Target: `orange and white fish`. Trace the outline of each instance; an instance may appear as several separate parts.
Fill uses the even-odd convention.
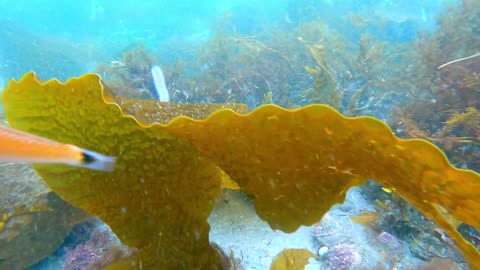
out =
[[[2,126],[0,126],[0,161],[13,162],[38,163],[60,163],[97,170],[112,171],[114,167],[116,159],[115,157],[106,156],[98,153],[83,149],[73,145],[65,144],[10,128]]]

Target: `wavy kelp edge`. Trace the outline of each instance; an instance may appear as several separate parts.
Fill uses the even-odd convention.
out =
[[[343,116],[331,108],[321,105],[312,105],[302,108],[294,110],[286,110],[273,105],[266,105],[248,114],[238,114],[228,109],[219,110],[203,120],[196,120],[180,116],[165,125],[157,123],[149,125],[145,125],[137,121],[134,117],[124,114],[122,109],[117,104],[110,102],[108,97],[104,93],[100,78],[96,75],[102,90],[103,101],[108,104],[113,104],[118,106],[124,117],[133,118],[141,127],[151,127],[157,125],[162,126],[172,131],[181,137],[181,126],[186,123],[190,122],[200,124],[205,124],[222,115],[229,115],[246,119],[253,114],[262,112],[262,110],[281,111],[291,113],[295,112],[300,113],[308,110],[321,109],[325,111],[331,111],[328,113],[346,121],[362,121],[368,124],[379,125],[380,129],[387,130],[382,132],[400,147],[409,147],[412,149],[422,149],[436,159],[436,170],[445,170],[449,177],[459,180],[462,178],[469,180],[463,183],[468,188],[464,189],[471,192],[478,192],[478,188],[469,190],[468,186],[478,187],[479,183],[479,175],[472,171],[460,170],[455,168],[450,164],[442,151],[431,143],[421,140],[414,139],[406,140],[400,139],[393,135],[390,129],[387,125],[380,121],[370,117],[361,117],[349,118]],[[472,204],[471,198],[463,198],[461,191],[453,187],[455,192],[446,194],[454,197],[447,198],[446,203],[436,203],[439,199],[432,195],[434,202],[429,202],[428,200],[432,194],[442,196],[442,180],[438,181],[438,185],[434,186],[421,186],[422,183],[410,183],[418,187],[420,191],[424,190],[432,191],[422,200],[418,200],[414,190],[411,190],[400,183],[386,180],[381,177],[376,177],[375,179],[385,185],[395,190],[409,201],[413,205],[422,212],[436,221],[440,226],[444,227],[449,234],[457,243],[464,252],[466,259],[471,263],[472,267],[477,266],[475,262],[478,257],[478,253],[474,247],[470,244],[465,242],[450,221],[449,215],[455,219],[462,220],[475,227],[479,227],[478,220],[475,220],[471,214],[479,207]],[[428,170],[425,175],[419,176],[423,179],[431,180],[439,176]],[[453,203],[458,198],[459,204]],[[417,152],[417,156],[423,154]],[[447,205],[452,202],[454,205]],[[69,84],[69,80],[64,84]],[[241,184],[241,188],[245,188]]]
[[[224,110],[218,111],[204,120],[194,120],[181,117],[174,120],[165,126],[172,128],[177,135],[182,136],[181,130],[187,121],[199,123],[206,123],[220,117],[221,114],[232,115],[237,118],[247,118],[255,114],[259,114],[264,110],[269,110],[273,108],[279,111],[288,112],[300,112],[323,107],[322,110],[329,110],[331,114],[336,114],[338,118],[351,123],[359,121],[368,122],[373,125],[380,125],[379,129],[383,129],[383,136],[391,139],[391,144],[400,150],[407,151],[412,150],[412,155],[419,161],[423,158],[432,158],[432,167],[420,169],[422,175],[417,176],[418,180],[413,179],[400,182],[393,177],[380,176],[374,177],[375,173],[360,174],[376,180],[386,186],[391,188],[397,192],[425,215],[431,218],[439,225],[445,229],[450,236],[462,250],[466,259],[474,269],[480,268],[479,254],[476,248],[470,243],[464,240],[460,233],[456,229],[456,225],[459,220],[477,228],[480,227],[479,220],[475,218],[479,204],[476,200],[480,195],[480,175],[473,171],[457,169],[451,165],[443,152],[436,146],[426,141],[418,139],[410,139],[406,140],[397,138],[386,124],[376,119],[369,117],[357,117],[351,118],[345,117],[329,107],[318,105],[311,105],[303,108],[290,111],[273,105],[265,105],[246,115],[240,115],[230,110]],[[248,184],[238,182],[242,190],[251,195],[252,191],[248,189]],[[208,154],[209,149],[202,149],[201,143],[195,143],[208,157],[215,160],[215,156]],[[258,215],[272,225],[271,221],[265,218],[256,201]],[[189,140],[194,141],[198,139],[188,135]],[[228,169],[217,163],[221,168],[230,173]],[[407,158],[402,166],[409,166]],[[285,231],[293,231],[289,228],[280,228]],[[234,181],[239,181],[236,177],[230,175]],[[411,164],[412,168],[416,164]],[[348,173],[353,175],[353,171]]]
[[[387,186],[397,190],[402,196],[419,210],[442,226],[455,241],[463,251],[466,258],[470,263],[472,267],[480,254],[473,245],[465,241],[456,229],[453,220],[458,220],[463,221],[477,228],[480,228],[480,222],[473,218],[476,207],[469,209],[464,209],[465,205],[459,206],[455,205],[440,205],[434,202],[429,205],[409,194],[413,190],[407,190],[392,182],[380,178],[374,179]],[[387,136],[395,143],[400,144],[404,144],[404,147],[412,149],[424,147],[425,150],[440,158],[437,162],[443,163],[438,167],[447,167],[456,172],[470,174],[470,178],[477,178],[476,183],[472,183],[472,185],[479,187],[479,175],[471,170],[463,170],[455,168],[449,162],[445,154],[437,147],[433,144],[427,141],[418,139],[401,139],[395,136],[388,125],[372,117],[345,117],[330,107],[324,106],[326,110],[331,110],[330,114],[335,114],[340,118],[347,121],[369,121],[382,126],[386,131],[383,136]],[[167,124],[156,123],[149,126],[158,125],[163,126],[167,128],[174,127],[177,135],[181,136],[179,129],[175,127],[178,123],[182,127],[182,121],[190,121],[198,123],[206,123],[217,117],[221,114],[231,114],[235,117],[247,118],[267,108],[273,108],[287,112],[295,112],[308,110],[313,107],[322,105],[310,105],[299,109],[289,110],[273,105],[264,105],[249,113],[245,114],[240,114],[230,109],[225,109],[219,110],[202,120],[197,120],[183,116],[179,116],[175,118]],[[427,189],[432,192],[435,192],[435,188],[440,194],[441,183],[436,187],[423,187],[423,189]],[[108,102],[105,98],[104,94],[104,102]],[[440,178],[437,182],[441,182]],[[423,177],[429,177],[428,175]]]
[[[164,129],[145,129],[133,120],[123,117],[117,106],[106,105],[101,96],[98,75],[69,80],[67,85],[54,80],[40,83],[32,73],[28,73],[17,83],[10,84],[3,97],[7,102],[7,117],[13,126],[22,130],[59,140],[89,147],[119,157],[115,171],[108,173],[97,172],[63,165],[33,165],[36,170],[53,190],[68,202],[102,218],[126,245],[135,249],[134,256],[113,264],[107,269],[171,269],[175,266],[185,269],[202,268],[219,269],[221,263],[218,251],[211,247],[208,240],[209,227],[207,219],[214,206],[215,197],[219,196],[222,178],[216,165],[204,157],[186,140],[175,136]]]
[[[441,175],[432,174],[426,169],[424,175],[420,177],[426,181],[423,181],[434,185],[421,187],[422,190],[427,193],[427,197],[421,198],[412,193],[417,191],[391,180],[389,181],[381,177],[375,177],[376,180],[387,186],[391,187],[398,192],[408,201],[427,216],[434,220],[447,231],[463,251],[466,258],[473,267],[476,262],[478,257],[478,253],[475,247],[471,244],[465,241],[455,228],[456,220],[463,221],[475,227],[479,228],[479,223],[474,217],[476,206],[471,204],[477,195],[474,195],[469,198],[463,198],[462,194],[457,194],[450,200],[442,200],[443,203],[439,203],[435,198],[435,192],[442,197],[442,185],[448,184],[455,185],[455,183],[445,181],[442,183]],[[179,136],[185,137],[201,148],[193,137],[182,134],[181,130],[185,122],[207,123],[215,118],[219,118],[221,114],[230,115],[231,118],[247,118],[264,110],[273,108],[287,112],[292,113],[309,110],[315,107],[322,106],[324,110],[330,110],[330,114],[336,114],[336,116],[346,121],[369,121],[377,125],[381,125],[385,131],[383,137],[389,137],[391,141],[399,147],[404,147],[407,149],[422,149],[426,156],[432,156],[437,159],[436,164],[438,170],[447,168],[447,172],[463,174],[468,177],[457,177],[457,179],[471,179],[472,181],[469,186],[473,188],[473,191],[478,193],[479,187],[479,175],[473,171],[457,169],[451,165],[443,152],[437,147],[430,142],[418,139],[401,139],[395,136],[389,127],[384,123],[372,117],[345,117],[336,111],[329,107],[321,105],[312,105],[293,110],[287,110],[274,105],[265,105],[247,114],[239,114],[232,110],[228,109],[219,110],[202,120],[197,120],[182,116],[177,117],[167,124],[157,124],[163,126],[172,131]],[[208,150],[201,149],[210,159],[215,157],[208,154]],[[241,188],[248,193],[251,194],[245,187],[240,184]],[[429,196],[432,196],[432,202],[425,201]],[[438,178],[432,180],[428,178]],[[265,219],[260,212],[260,216]],[[465,189],[464,192],[471,190]],[[265,220],[270,223],[268,219]],[[446,195],[452,195],[452,193]]]

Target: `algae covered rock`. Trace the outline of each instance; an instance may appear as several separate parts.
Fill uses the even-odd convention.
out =
[[[59,247],[74,225],[90,217],[85,212],[69,205],[61,199],[46,186],[31,166],[23,164],[0,163],[0,181],[2,185],[0,193],[0,269],[5,270],[23,269],[50,255]]]

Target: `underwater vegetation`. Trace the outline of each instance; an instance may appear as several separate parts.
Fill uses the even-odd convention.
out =
[[[358,23],[359,17],[344,23],[364,33],[356,41],[344,36],[331,29],[319,18],[294,25],[283,25],[265,30],[254,36],[239,34],[227,18],[218,27],[213,38],[207,41],[201,46],[184,48],[184,55],[178,54],[175,63],[162,64],[172,102],[211,103],[234,102],[247,104],[249,108],[255,108],[263,104],[272,103],[288,108],[293,108],[308,104],[317,103],[327,104],[347,115],[370,115],[386,119],[385,113],[393,104],[397,104],[405,94],[393,88],[392,85],[402,85],[407,75],[404,71],[410,63],[405,59],[410,48],[405,44],[393,44],[378,39],[366,31],[368,23]],[[138,86],[125,87],[137,81],[146,81],[152,89],[153,82],[148,70],[154,61],[153,56],[149,58],[144,55],[154,55],[141,45],[126,50],[119,59],[112,62],[131,63],[126,65],[134,70],[125,75],[118,74],[128,73],[128,69],[112,65],[108,69],[100,68],[99,72],[105,80],[106,85],[121,96],[136,97],[145,91],[136,91]],[[130,92],[115,89],[118,84],[121,89],[129,88]],[[385,66],[393,67],[385,70]]]
[[[97,69],[100,74],[108,81],[108,85],[111,89],[115,89],[115,93],[121,96],[128,96],[133,98],[150,99],[156,99],[154,92],[155,87],[151,71],[151,68],[157,63],[154,55],[146,50],[141,44],[136,44],[131,48],[123,52],[120,60],[113,60],[106,64],[100,65]]]
[[[199,46],[186,48],[187,56],[178,55],[177,61],[168,65],[139,43],[127,48],[117,60],[113,60],[98,69],[102,79],[94,75],[86,75],[63,84],[53,81],[42,83],[31,74],[11,84],[5,95],[6,109],[10,124],[24,130],[120,157],[119,171],[110,174],[60,166],[34,166],[53,190],[69,203],[101,218],[133,252],[133,256],[113,265],[110,269],[131,268],[132,264],[146,268],[198,267],[213,268],[238,267],[234,254],[226,255],[208,242],[209,227],[206,220],[222,187],[241,189],[254,199],[258,214],[274,228],[290,232],[302,224],[314,224],[333,204],[342,202],[347,189],[373,178],[387,188],[371,181],[362,189],[376,205],[375,211],[352,219],[374,232],[383,244],[395,246],[396,239],[407,242],[411,251],[433,268],[457,265],[462,261],[455,252],[457,244],[472,269],[478,269],[480,238],[478,221],[474,217],[478,208],[479,182],[477,173],[452,168],[438,149],[421,140],[400,141],[381,123],[371,118],[344,118],[329,108],[317,105],[301,107],[313,103],[327,104],[346,116],[369,115],[388,122],[397,137],[424,139],[440,147],[455,167],[479,171],[480,113],[480,58],[477,53],[480,46],[480,3],[466,0],[458,6],[452,6],[438,19],[439,28],[431,33],[421,33],[418,42],[392,43],[368,32],[372,24],[381,29],[383,22],[352,15],[340,25],[362,33],[352,37],[342,36],[313,15],[311,20],[264,30],[255,35],[240,34],[227,20],[217,29],[214,38]],[[172,102],[156,102],[151,67],[159,63],[164,71]],[[86,214],[70,215],[68,210],[56,211],[53,203],[43,203],[41,209],[55,209],[51,214],[71,217],[58,235],[47,237],[57,244],[74,224],[85,219]],[[20,234],[11,212],[0,212],[0,237],[9,240]],[[31,249],[32,254],[12,259],[28,265],[53,251],[55,243],[51,247]],[[287,269],[289,258],[307,256],[305,251],[293,251],[278,256],[276,269]],[[32,224],[30,215],[38,219],[34,208],[19,206],[24,223]],[[353,254],[347,246],[337,246],[338,255]],[[285,110],[272,105],[262,107],[248,114],[248,110],[271,102],[291,110]],[[87,253],[95,249],[86,245],[83,250]],[[66,91],[71,86],[74,93]]]
[[[453,163],[460,167],[480,170],[480,62],[479,52],[480,44],[480,3],[476,1],[464,0],[460,6],[451,7],[445,12],[445,16],[439,16],[439,30],[429,35],[424,34],[415,45],[417,49],[413,58],[416,63],[415,67],[406,72],[410,78],[408,91],[412,97],[401,104],[394,111],[391,118],[392,127],[399,136],[424,138],[442,147]]]
[[[403,102],[395,107],[391,114],[389,122],[396,134],[401,137],[410,138],[422,138],[430,141],[443,149],[451,162],[458,167],[471,169],[476,171],[480,171],[480,59],[479,55],[480,41],[479,35],[480,27],[480,3],[476,1],[465,0],[459,5],[449,7],[438,19],[439,26],[438,30],[430,34],[422,33],[418,42],[414,43],[415,49],[411,54],[412,66],[406,70],[407,78],[404,82],[409,95]],[[458,224],[458,230],[472,243],[480,248],[480,233],[466,224]],[[404,220],[410,216],[408,214],[400,219]],[[428,230],[431,234],[436,235],[432,229]],[[412,211],[402,211],[407,214]]]
[[[405,138],[421,138],[430,141],[443,149],[453,164],[459,167],[479,171],[479,111],[480,107],[479,78],[479,27],[480,10],[478,1],[462,1],[461,5],[449,7],[438,19],[439,28],[430,33],[420,33],[418,41],[395,43],[381,39],[369,30],[373,25],[377,30],[386,25],[384,21],[351,14],[348,19],[339,21],[340,27],[352,29],[360,34],[349,37],[341,35],[323,23],[322,18],[312,16],[312,20],[265,29],[254,36],[241,34],[226,20],[217,30],[214,37],[199,48],[186,48],[187,54],[199,57],[178,57],[177,61],[165,69],[167,80],[173,96],[172,100],[179,102],[233,102],[246,103],[250,109],[264,104],[273,103],[288,108],[293,108],[312,103],[320,103],[329,105],[348,116],[371,115],[388,122],[397,136]],[[379,228],[395,234],[411,245],[411,250],[421,258],[427,260],[438,253],[428,251],[428,246],[436,247],[446,243],[436,231],[437,227],[395,193],[385,193],[377,184],[372,184],[372,188],[366,188],[365,192],[378,207]],[[467,240],[478,247],[480,235],[475,229],[459,222],[457,226]],[[121,106],[126,111],[130,106]]]
[[[166,124],[147,125],[126,114],[104,90],[100,78],[94,74],[88,74],[63,84],[55,80],[40,82],[31,72],[18,81],[11,81],[3,96],[7,120],[15,128],[119,157],[116,169],[113,173],[97,172],[60,165],[34,165],[35,169],[52,189],[69,203],[99,217],[110,226],[123,243],[135,250],[133,256],[110,265],[107,269],[144,268],[199,268],[222,269],[220,254],[207,243],[209,226],[206,220],[222,187],[222,179],[227,177],[236,182],[241,190],[253,198],[258,215],[276,229],[291,232],[303,224],[313,224],[335,204],[343,201],[346,192],[350,187],[363,184],[371,177],[398,193],[416,208],[439,224],[462,251],[470,266],[478,269],[478,251],[456,231],[456,221],[462,221],[476,228],[480,227],[475,215],[478,208],[480,177],[476,172],[452,168],[442,152],[432,144],[422,140],[403,140],[396,138],[385,124],[371,117],[346,118],[328,106],[312,105],[293,110],[286,110],[274,105],[265,105],[247,114],[239,114],[230,109],[220,109],[201,121],[179,116]]]

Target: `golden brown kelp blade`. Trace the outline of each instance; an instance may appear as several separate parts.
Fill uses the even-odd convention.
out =
[[[221,175],[217,166],[204,157],[187,141],[172,135],[162,127],[143,128],[132,117],[123,117],[117,105],[105,104],[98,76],[92,74],[70,80],[65,85],[54,80],[40,84],[33,74],[29,73],[19,82],[10,82],[8,90],[4,94],[9,124],[19,129],[67,142],[71,142],[117,156],[117,164],[113,173],[93,172],[66,166],[35,166],[36,170],[53,190],[70,203],[100,217],[126,245],[138,249],[136,257],[120,263],[118,267],[112,265],[112,269],[133,269],[137,268],[150,269],[219,269],[220,262],[216,252],[209,246],[208,238],[209,226],[206,220],[213,207],[214,199],[219,192]]]
[[[396,138],[384,123],[371,117],[346,118],[327,106],[313,105],[296,110],[286,110],[273,105],[266,105],[246,115],[240,115],[230,110],[219,110],[204,120],[195,120],[185,117],[176,118],[167,125],[140,126],[131,116],[122,115],[117,105],[108,103],[112,100],[102,96],[102,87],[99,77],[91,74],[69,81],[64,85],[54,80],[41,85],[32,74],[27,74],[20,82],[11,82],[4,95],[6,115],[12,126],[16,128],[118,157],[118,166],[114,173],[108,174],[61,166],[36,166],[47,183],[67,201],[100,217],[110,226],[125,244],[140,249],[135,260],[145,268],[167,268],[174,265],[183,268],[219,266],[218,260],[208,245],[208,225],[205,220],[212,207],[212,200],[218,191],[222,175],[217,166],[227,173],[246,192],[254,198],[258,214],[274,228],[290,232],[302,224],[314,224],[333,204],[343,201],[346,192],[351,186],[362,184],[369,178],[375,179],[400,194],[418,209],[441,225],[462,249],[466,258],[473,268],[480,268],[479,254],[471,244],[465,242],[452,224],[452,220],[461,220],[479,229],[480,223],[475,213],[480,206],[480,176],[472,171],[459,170],[451,166],[442,152],[432,144],[422,140],[403,140]]]
[[[368,178],[374,179],[399,193],[420,211],[443,227],[461,248],[470,264],[479,264],[479,254],[471,244],[465,241],[456,230],[453,220],[459,220],[480,229],[480,221],[475,214],[480,205],[480,175],[472,171],[459,170],[451,166],[442,151],[426,140],[399,140],[383,122],[370,117],[346,118],[331,108],[323,105],[312,105],[296,110],[286,110],[273,105],[265,105],[247,115],[239,115],[229,110],[218,111],[204,121],[196,121],[186,118],[177,118],[167,126],[170,131],[189,140],[239,184],[240,188],[253,197],[258,214],[274,228],[292,232],[302,224],[312,224],[335,203],[343,201],[346,190],[352,186],[362,184]]]

